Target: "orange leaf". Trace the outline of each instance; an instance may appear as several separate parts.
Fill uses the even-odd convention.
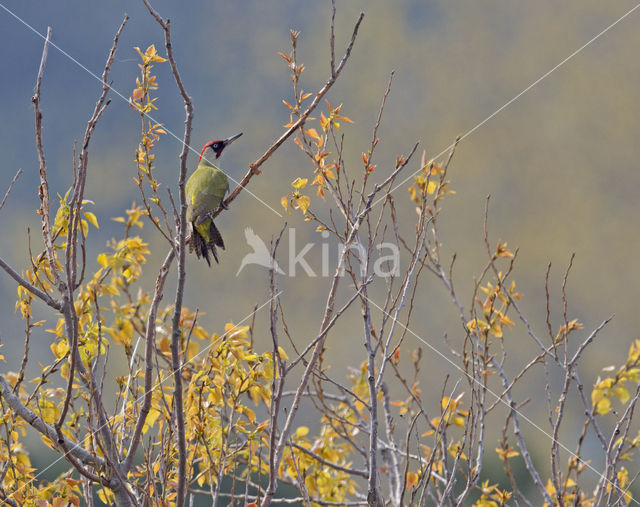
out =
[[[143,97],[144,93],[145,92],[141,89],[143,88],[137,88],[133,91],[132,96],[133,100],[138,100]]]
[[[310,128],[306,130],[306,133],[311,137],[318,140],[320,139],[320,137],[317,132],[314,128]]]

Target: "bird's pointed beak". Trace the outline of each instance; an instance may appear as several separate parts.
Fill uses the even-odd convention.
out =
[[[224,143],[225,147],[227,146],[237,139],[243,135],[243,133],[241,132],[224,140]]]

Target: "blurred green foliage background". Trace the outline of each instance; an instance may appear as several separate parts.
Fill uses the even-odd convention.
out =
[[[602,367],[622,361],[632,340],[638,337],[640,186],[638,171],[640,107],[640,12],[635,12],[461,142],[449,173],[456,194],[445,200],[440,232],[447,252],[459,254],[455,279],[465,307],[469,307],[473,277],[484,265],[483,220],[486,195],[491,194],[490,236],[521,248],[515,277],[524,296],[522,304],[537,331],[544,335],[544,272],[552,261],[552,308],[556,330],[561,321],[560,282],[572,251],[577,255],[568,286],[569,318],[579,318],[587,333],[614,312],[617,316],[584,358],[582,376],[587,386],[593,383]],[[392,170],[396,155],[405,154],[418,139],[429,157],[436,155],[629,10],[631,2],[586,0],[518,2],[457,0],[338,1],[336,51],[341,54],[361,9],[366,15],[350,62],[327,98],[356,123],[344,126],[346,163],[354,172],[361,167],[360,153],[367,150],[382,94],[391,70],[397,71],[379,136],[376,175],[381,178]],[[160,13],[172,20],[176,59],[195,106],[193,147],[197,150],[208,140],[244,132],[223,159],[223,167],[236,180],[282,131],[289,113],[280,100],[292,97],[287,68],[277,52],[289,52],[289,29],[301,30],[298,53],[306,68],[302,78],[305,91],[317,91],[328,77],[330,1],[267,1],[248,0],[236,2],[153,2]],[[24,171],[0,216],[0,255],[19,269],[27,268],[27,227],[30,231],[34,252],[40,249],[37,188],[38,178],[31,101],[43,40],[5,11],[0,9],[0,139],[2,195],[18,167]],[[138,74],[138,59],[133,47],[154,44],[164,54],[162,34],[139,2],[96,2],[73,1],[63,3],[36,1],[6,5],[42,34],[51,25],[54,42],[94,73],[100,74],[113,36],[125,11],[132,17],[122,37],[112,71],[113,87],[128,98]],[[211,331],[222,331],[225,321],[239,322],[268,297],[267,271],[250,265],[236,278],[241,258],[251,251],[244,240],[244,227],[251,227],[266,241],[280,230],[284,219],[244,192],[218,220],[228,248],[214,268],[189,257],[186,305],[204,312],[202,320]],[[91,144],[87,195],[101,224],[89,251],[89,268],[106,241],[120,233],[119,225],[109,220],[139,198],[134,183],[134,154],[139,138],[139,118],[123,99],[111,94],[112,103],[97,129]],[[42,91],[44,137],[52,194],[64,194],[70,183],[73,139],[80,139],[99,92],[99,82],[54,48],[50,50]],[[328,281],[299,273],[298,277],[280,280],[289,328],[298,343],[307,343],[319,326]],[[463,336],[457,315],[441,285],[427,277],[418,295],[412,330],[444,352],[443,332],[456,343]],[[291,191],[290,181],[312,173],[302,153],[290,142],[263,166],[264,175],[254,178],[249,189],[281,214],[280,197]],[[359,312],[356,306],[328,340],[327,360],[335,376],[343,378],[365,358]],[[15,283],[3,273],[0,277],[0,333],[7,361],[0,370],[17,369],[22,351],[22,321],[14,311]],[[155,66],[159,81],[157,120],[181,136],[184,109],[166,63]],[[426,349],[423,388],[426,399],[438,400],[444,374],[460,377],[460,373]],[[176,191],[178,142],[167,135],[157,144],[157,178]],[[515,371],[534,353],[521,323],[505,334]],[[285,218],[296,231],[297,251],[307,242],[325,241],[296,214]],[[154,254],[147,273],[150,281],[167,248],[149,225],[142,231]],[[32,366],[48,357],[50,338],[43,330],[34,335]],[[413,206],[408,202],[407,183],[394,193],[403,220],[413,219]],[[266,312],[256,316],[256,347],[269,347]],[[541,370],[532,374],[528,396],[537,397],[545,379]],[[306,259],[319,273],[321,252],[315,248]],[[279,261],[287,266],[287,233]],[[403,348],[411,349],[421,345],[409,335]],[[547,419],[532,408],[530,415],[544,425]],[[409,167],[418,170],[418,155]],[[324,206],[315,198],[311,207]]]

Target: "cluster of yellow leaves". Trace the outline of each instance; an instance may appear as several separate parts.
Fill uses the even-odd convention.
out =
[[[496,452],[499,456],[501,460],[505,462],[509,459],[520,455],[520,453],[510,446],[506,446],[504,447],[499,447],[495,449]]]
[[[342,104],[334,108],[327,100],[328,111],[326,116],[322,112],[320,120],[321,133],[315,128],[311,127],[302,129],[301,135],[294,139],[294,143],[311,158],[314,166],[314,178],[311,185],[316,187],[316,194],[324,198],[328,180],[335,180],[339,166],[336,161],[328,162],[328,158],[331,153],[326,148],[327,138],[331,129],[339,129],[341,120],[352,124],[352,119],[340,114]],[[293,192],[281,198],[281,202],[288,214],[290,208],[302,210],[305,215],[311,201],[307,196],[301,195],[296,196]],[[294,188],[299,189],[304,188],[308,182],[308,178],[297,178],[294,184]],[[293,114],[299,114],[298,109],[285,102],[286,106],[292,109],[289,127],[293,125]],[[315,118],[308,118],[308,123]],[[296,183],[303,185],[296,187]]]
[[[29,283],[45,292],[49,293],[53,289],[54,280],[47,256],[43,254],[32,260],[32,268],[25,271],[23,275]],[[17,288],[17,299],[15,307],[15,311],[20,311],[22,318],[29,323],[32,315],[31,305],[33,300],[33,294],[27,289],[19,285]],[[43,322],[40,322],[32,325],[42,325]],[[56,258],[56,265],[61,266]]]
[[[505,490],[499,489],[497,484],[490,485],[488,479],[480,485],[481,497],[474,503],[474,507],[501,507],[507,505],[507,501],[512,497],[512,493]]]
[[[309,438],[309,429],[303,426],[298,428],[292,436],[292,440],[295,445],[307,450],[310,454],[298,450],[294,447],[287,447],[284,453],[279,472],[280,477],[286,477],[297,483],[304,482],[304,486],[310,495],[320,498],[326,501],[340,502],[354,495],[357,485],[350,475],[345,472],[323,464],[315,459],[314,454],[329,463],[348,468],[352,465],[352,447],[341,438],[332,425],[324,423],[319,434],[316,438]],[[326,423],[327,419],[322,420]]]
[[[314,437],[310,437],[308,428],[301,427],[291,436],[295,447],[286,447],[279,471],[279,476],[298,483],[302,480],[310,495],[319,497],[326,501],[341,502],[352,496],[358,486],[351,476],[345,472],[326,465],[316,460],[315,455],[328,463],[332,463],[345,468],[351,468],[354,449],[352,443],[340,432],[346,432],[350,439],[356,439],[359,433],[358,424],[369,416],[365,403],[369,399],[367,365],[364,361],[358,370],[348,377],[352,384],[351,390],[360,398],[353,403],[339,403],[322,416],[320,432]],[[308,452],[299,451],[297,445]]]
[[[38,470],[32,466],[29,456],[19,439],[26,437],[26,423],[7,410],[0,414],[0,463],[7,466],[6,471],[1,484],[3,489],[16,504],[28,506],[40,506],[65,507],[70,505],[79,506],[81,494],[80,481],[73,479],[68,473],[48,483],[40,484],[34,480]],[[16,373],[9,373],[4,376],[10,384],[15,385],[17,378]]]
[[[568,478],[563,482],[560,494],[562,501],[562,505],[575,505],[581,507],[593,507],[596,499],[590,498],[586,498],[584,494],[578,489],[578,485],[572,478]],[[555,507],[560,505],[558,498],[558,493],[550,478],[548,480],[545,488],[553,502],[552,506]],[[542,505],[545,507],[552,507],[546,502]]]
[[[128,237],[129,230],[135,226],[136,226],[142,229],[143,225],[142,217],[147,215],[147,211],[141,206],[137,206],[134,201],[131,208],[126,210],[127,217],[117,217],[113,218],[113,221],[125,224],[126,229],[125,232],[125,237]]]
[[[421,207],[427,196],[435,194],[436,201],[447,194],[453,194],[456,192],[447,188],[450,181],[444,180],[445,174],[443,165],[438,163],[433,160],[426,161],[426,151],[423,151],[419,173],[415,176],[413,185],[408,189],[411,200],[418,203]],[[399,157],[396,162],[396,167],[399,167],[405,161]]]
[[[515,282],[512,281],[506,294],[502,284],[503,274],[500,272],[494,286],[490,281],[484,286],[479,287],[480,291],[486,295],[484,301],[477,299],[478,304],[481,306],[483,318],[476,317],[468,321],[466,325],[468,330],[478,332],[486,338],[490,334],[496,338],[503,338],[503,328],[514,325],[513,320],[506,314],[510,305],[510,297],[517,301],[522,295],[515,290]],[[498,250],[501,252],[500,256],[507,257],[514,255],[506,249],[506,243],[502,244],[498,242]]]
[[[617,474],[618,483],[617,485],[624,493],[622,495],[626,504],[629,505],[632,503],[633,499],[631,492],[627,489],[631,486],[630,482],[629,473],[625,467],[621,467]],[[610,493],[613,487],[612,482],[607,482],[606,489],[607,493]]]
[[[70,187],[63,198],[59,194],[59,206],[54,220],[53,235],[55,238],[68,236],[70,210],[68,200],[71,189]],[[86,237],[89,229],[88,225],[91,223],[94,227],[99,228],[98,220],[94,213],[85,210],[81,208],[81,212],[84,218],[80,220],[81,231],[84,237]],[[93,204],[93,202],[88,200],[83,200],[82,204],[83,208],[87,204]],[[57,245],[58,250],[66,247],[66,242]]]
[[[328,111],[326,116],[321,111],[320,120],[320,126],[323,134],[318,134],[315,128],[308,129],[303,133],[310,137],[312,141],[306,143],[314,163],[314,172],[315,176],[312,185],[316,187],[316,193],[324,198],[327,185],[327,179],[336,180],[336,173],[339,169],[339,164],[335,161],[328,163],[327,159],[330,154],[326,149],[326,142],[329,134],[332,129],[338,130],[340,127],[340,120],[348,123],[354,123],[351,119],[341,114],[342,104],[334,108],[327,100],[326,102]],[[304,147],[297,137],[296,142],[304,151]]]
[[[468,411],[461,408],[461,404],[464,393],[460,393],[456,398],[452,398],[445,396],[440,400],[442,416],[432,418],[431,423],[435,428],[446,427],[453,425],[461,428],[465,427]],[[425,437],[433,434],[435,430],[431,429],[421,436]]]
[[[160,63],[166,61],[166,59],[158,55],[155,46],[151,44],[144,53],[137,46],[135,49],[142,60],[142,64],[138,64],[141,70],[141,78],[136,78],[136,87],[133,91],[129,100],[130,106],[141,113],[149,113],[152,109],[157,110],[157,108],[153,103],[157,99],[149,99],[149,91],[157,89],[156,77],[151,75],[152,64],[156,62]]]
[[[626,387],[626,382],[638,383],[640,370],[639,366],[640,360],[640,340],[637,339],[631,344],[626,362],[616,370],[615,375],[603,378],[605,379],[598,378],[591,393],[591,399],[595,414],[608,414],[611,410],[611,403],[613,398],[617,398],[622,404],[626,404],[630,398],[630,394]],[[604,371],[614,371],[615,367],[611,366],[604,369]]]
[[[225,471],[237,471],[240,462],[249,465],[244,473],[266,472],[264,456],[268,454],[269,420],[261,422],[248,402],[269,406],[274,370],[271,352],[258,353],[253,350],[248,336],[249,328],[228,323],[222,335],[210,334],[197,323],[195,313],[183,308],[180,321],[181,341],[186,366],[182,370],[186,390],[185,403],[188,448],[196,482],[202,486],[218,479],[210,463],[219,461]],[[150,298],[148,293],[137,288],[149,251],[148,246],[141,237],[129,234],[132,228],[143,226],[142,218],[147,212],[134,204],[125,216],[114,219],[125,226],[125,237],[109,241],[109,250],[97,255],[97,269],[79,289],[74,303],[78,318],[80,356],[86,367],[111,344],[123,348],[129,358],[137,337],[145,335],[147,314]],[[305,472],[304,481],[309,492],[339,502],[352,495],[356,485],[348,474],[319,464],[311,454],[288,448],[283,459],[282,476],[297,482],[294,463]],[[292,437],[296,444],[327,460],[348,466],[353,449],[334,429],[330,421],[325,420],[318,436],[311,438],[306,428],[299,428]],[[143,387],[138,381],[143,372],[134,370],[131,375],[118,379],[124,404],[123,411],[110,422],[121,435],[130,434],[135,423]],[[173,439],[167,437],[157,442],[167,447],[158,460],[141,465],[132,473],[142,481],[151,476],[167,486],[166,500],[171,501],[177,468]],[[171,432],[172,387],[162,385],[153,390],[152,403],[143,432]],[[43,366],[42,381],[57,372],[62,379],[68,379],[70,346],[62,318],[57,318],[51,332],[56,338],[50,346],[55,366]],[[22,490],[22,498],[62,498],[65,505],[77,505],[79,496],[73,493],[72,484],[61,479],[51,484],[34,483]],[[11,421],[13,458],[17,465],[5,477],[4,486],[17,484],[16,488],[29,484],[34,474],[26,454],[21,454],[16,421]],[[59,416],[65,394],[65,389],[44,387],[29,405],[49,423],[54,423]],[[172,306],[159,309],[155,324],[158,351],[168,359],[170,355],[171,318]],[[73,401],[72,409],[61,431],[71,440],[78,440],[88,414]],[[51,290],[53,281],[44,255],[37,260],[37,276],[29,272],[26,276],[34,285]],[[345,404],[340,409],[343,417],[355,422],[367,413],[364,404],[358,402],[359,415]],[[367,399],[366,368],[364,364],[354,390]],[[20,289],[18,307],[29,316],[31,295]],[[113,493],[103,487],[97,493],[104,503],[113,503]],[[82,389],[78,386],[77,395],[86,402]],[[100,303],[96,298],[107,298],[108,304]],[[279,354],[286,360],[286,352],[281,349]],[[98,303],[101,309],[99,317],[95,309]],[[242,447],[232,447],[241,441]]]
[[[187,395],[185,399],[185,416],[188,424],[186,434],[189,444],[190,462],[197,464],[194,471],[199,486],[218,482],[218,478],[211,465],[212,460],[225,470],[232,471],[238,466],[238,460],[251,465],[254,469],[264,467],[264,462],[258,458],[268,444],[267,422],[259,423],[255,411],[248,405],[246,397],[255,403],[269,405],[274,372],[271,352],[259,354],[252,349],[249,337],[249,327],[226,323],[224,335],[214,334],[210,336],[202,329],[198,330],[194,327],[193,337],[200,339],[204,354],[194,355],[185,376],[188,380]],[[229,453],[228,446],[237,444],[242,438],[245,443],[237,453]],[[280,353],[283,358],[287,358],[286,352],[281,349]],[[183,324],[191,324],[188,317]]]
[[[61,241],[68,236],[70,209],[68,199],[71,189],[68,189],[64,197],[59,196],[59,206],[56,213],[52,230],[52,240],[54,248],[54,262],[58,270],[63,268],[58,259],[58,252],[66,248],[66,241]],[[54,285],[54,279],[48,257],[44,252],[31,260],[33,266],[24,272],[23,276],[34,286],[47,293],[51,293]],[[45,321],[31,323],[30,319],[32,314],[31,307],[33,296],[30,291],[18,285],[15,311],[19,311],[22,317],[30,327],[41,326]],[[93,212],[83,210],[86,204],[93,204],[88,200],[84,200],[80,208],[81,217],[79,221],[81,233],[86,238],[90,224],[99,229],[98,219]]]
[[[129,101],[130,106],[140,113],[142,122],[141,139],[135,154],[135,159],[138,171],[138,176],[135,180],[138,185],[148,212],[150,211],[148,203],[142,187],[142,180],[147,179],[154,195],[150,200],[156,204],[161,205],[157,192],[160,185],[153,175],[153,163],[155,156],[152,151],[161,134],[167,134],[161,124],[153,122],[147,117],[147,113],[158,109],[154,104],[157,98],[151,98],[151,91],[156,90],[158,86],[156,76],[152,75],[151,70],[154,62],[166,62],[165,58],[158,56],[155,46],[151,45],[144,53],[139,48],[135,48],[142,60],[142,64],[138,64],[141,70],[141,76],[136,79],[136,87],[133,91]]]
[[[291,183],[294,190],[281,198],[281,204],[288,213],[290,213],[290,209],[300,209],[305,215],[310,205],[310,198],[300,192],[305,188],[308,182],[308,178],[298,178]]]
[[[155,48],[152,44],[144,54],[139,48],[135,48],[143,61],[139,66],[141,70],[141,77],[136,79],[136,87],[133,91],[129,101],[130,106],[141,114],[141,139],[136,150],[135,157],[138,173],[138,177],[134,180],[138,185],[148,212],[148,203],[142,185],[142,180],[147,179],[154,193],[157,193],[159,186],[152,173],[154,168],[153,163],[155,156],[152,152],[155,142],[159,140],[159,135],[167,133],[160,124],[152,122],[147,115],[152,109],[157,110],[154,104],[157,98],[151,98],[151,92],[158,88],[157,78],[151,72],[153,62],[165,62],[164,58],[158,56]],[[156,194],[152,200],[159,205],[159,199]]]

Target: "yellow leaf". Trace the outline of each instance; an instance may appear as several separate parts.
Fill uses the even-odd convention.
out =
[[[406,476],[406,484],[407,488],[411,488],[412,489],[416,487],[418,485],[419,481],[419,476],[417,473],[413,472],[408,472]]]
[[[297,203],[299,208],[306,214],[307,211],[310,204],[310,198],[306,196],[303,195],[295,199]]]
[[[93,227],[99,228],[98,222],[96,217],[94,213],[90,212],[84,212],[84,215],[91,224],[95,226]]]
[[[629,393],[624,387],[620,386],[617,386],[612,389],[612,394],[620,400],[623,404],[627,402],[628,401],[630,397]]]
[[[291,184],[295,189],[300,189],[304,188],[307,184],[308,180],[307,178],[299,178],[299,177]]]
[[[321,111],[320,121],[322,129],[326,131],[327,127],[329,126],[330,120],[324,116],[324,115]]]
[[[297,428],[295,436],[299,438],[301,438],[305,436],[309,433],[309,428],[305,426],[301,426]]]
[[[604,415],[610,412],[611,408],[610,409],[611,404],[610,400],[608,398],[602,397],[595,405],[595,410],[596,414]]]
[[[282,347],[279,346],[278,348],[278,352],[279,352],[281,358],[286,361],[286,360],[290,359],[289,358],[285,351]]]
[[[67,341],[68,340],[64,339],[54,343],[50,347],[52,352],[58,359],[64,357],[69,351],[69,346]]]

